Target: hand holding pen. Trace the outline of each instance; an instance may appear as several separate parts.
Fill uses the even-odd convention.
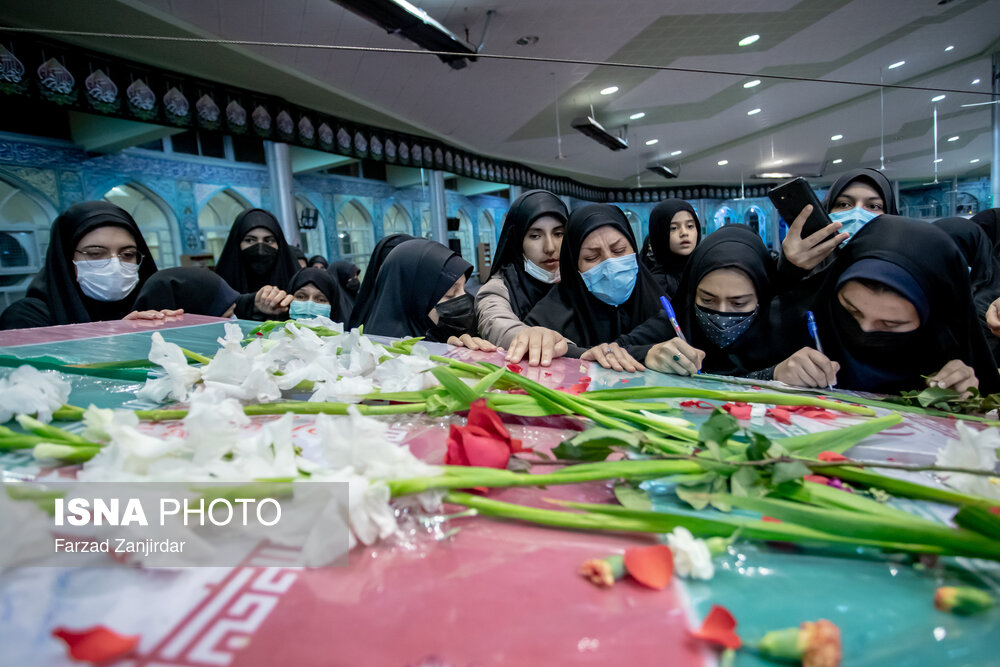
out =
[[[694,375],[700,373],[701,365],[705,357],[705,353],[688,344],[669,301],[666,297],[661,296],[660,300],[668,319],[676,332],[676,337],[654,346],[647,356],[647,366],[658,371],[681,375]]]

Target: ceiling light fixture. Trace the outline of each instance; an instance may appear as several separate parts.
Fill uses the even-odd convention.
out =
[[[574,119],[571,124],[573,128],[577,130],[612,150],[623,150],[628,148],[628,140],[610,133],[597,121],[593,117],[587,116],[582,116]]]
[[[381,27],[389,33],[398,35],[429,51],[445,52],[449,55],[438,55],[438,58],[454,69],[461,69],[476,60],[477,50],[461,40],[423,10],[415,6],[406,0],[334,0],[337,4]],[[488,13],[487,20],[493,15]]]
[[[782,159],[775,159],[772,164],[776,166],[783,164],[784,160]]]
[[[934,163],[938,163],[943,162],[943,158],[938,158],[934,160]]]
[[[747,46],[752,44],[756,42],[760,39],[760,34],[753,34],[755,35],[750,35],[741,39],[738,43],[739,46]]]
[[[971,81],[971,85],[977,85],[981,82],[980,78],[977,78]]]
[[[658,143],[658,139],[650,139],[645,142],[645,145],[650,146],[654,145]]]
[[[893,63],[888,66],[888,69],[892,70],[900,67],[904,65],[906,62],[905,60],[901,60]]]
[[[761,108],[755,108],[748,111],[747,114],[749,116],[755,115],[761,112]]]
[[[947,97],[943,94],[940,95],[936,96],[931,99],[932,102],[938,102],[943,100]]]
[[[980,160],[979,158],[975,158],[975,159],[970,160],[970,164],[974,164],[980,162]]]
[[[600,95],[610,95],[614,93],[618,92],[619,88],[616,86],[610,86],[600,90]]]
[[[765,172],[753,176],[750,178],[765,179],[782,179],[791,178],[794,174],[787,172]]]
[[[761,80],[757,79],[754,79],[743,84],[743,87],[749,89],[757,86],[761,84]]]
[[[682,154],[682,150],[675,150],[670,153],[671,156],[677,156]]]
[[[842,139],[843,139],[844,135],[840,134],[835,134],[830,137],[831,141],[838,141]]]
[[[630,120],[638,120],[644,118],[646,114],[643,112],[636,112],[638,113],[634,113],[629,116]]]
[[[955,136],[950,137],[946,140],[949,142],[953,142],[958,140],[959,139],[959,135],[955,135]]]
[[[953,45],[949,45],[943,50],[946,52],[952,51],[955,47]]]
[[[673,179],[679,177],[679,170],[655,163],[647,165],[646,169],[664,177],[668,179]]]
[[[832,164],[841,164],[843,161],[843,159],[838,158],[834,160],[833,159]]]
[[[719,166],[724,166],[728,164],[728,160],[721,160],[717,162],[718,167]]]

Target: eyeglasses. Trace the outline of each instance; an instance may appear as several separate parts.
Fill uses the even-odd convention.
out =
[[[75,250],[76,253],[84,256],[87,261],[95,262],[95,266],[102,268],[110,264],[112,258],[117,257],[121,263],[134,264],[140,264],[145,256],[135,248],[129,248],[121,251],[113,255],[109,249],[97,246]]]

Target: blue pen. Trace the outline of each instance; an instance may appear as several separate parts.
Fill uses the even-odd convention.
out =
[[[817,351],[824,355],[820,340],[818,335],[818,331],[816,321],[812,311],[807,311],[806,315],[807,319],[807,326],[810,336],[813,338]],[[828,384],[828,388],[832,390],[833,388],[832,384]]]
[[[682,332],[671,304],[667,297],[660,295],[660,301],[662,306],[679,339],[686,343],[686,339]],[[675,356],[675,360],[679,362],[679,359]],[[700,369],[696,373],[701,374]]]

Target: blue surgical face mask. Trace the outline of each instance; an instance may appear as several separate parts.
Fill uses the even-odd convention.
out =
[[[331,313],[331,308],[330,304],[323,304],[312,301],[305,301],[295,300],[290,304],[289,311],[290,318],[297,320],[302,319],[308,319],[322,316],[328,318]]]
[[[608,304],[616,307],[622,304],[631,296],[637,280],[638,272],[637,254],[633,253],[628,255],[608,259],[600,263],[586,272],[580,272],[587,288],[595,297]]]
[[[525,272],[532,277],[546,284],[553,284],[560,281],[560,272],[558,267],[555,271],[548,271],[530,261],[526,256],[524,262]]]
[[[853,237],[864,225],[881,214],[873,212],[859,206],[846,211],[831,212],[829,216],[832,222],[840,222],[842,226],[838,233],[846,232],[850,234],[849,239]]]

